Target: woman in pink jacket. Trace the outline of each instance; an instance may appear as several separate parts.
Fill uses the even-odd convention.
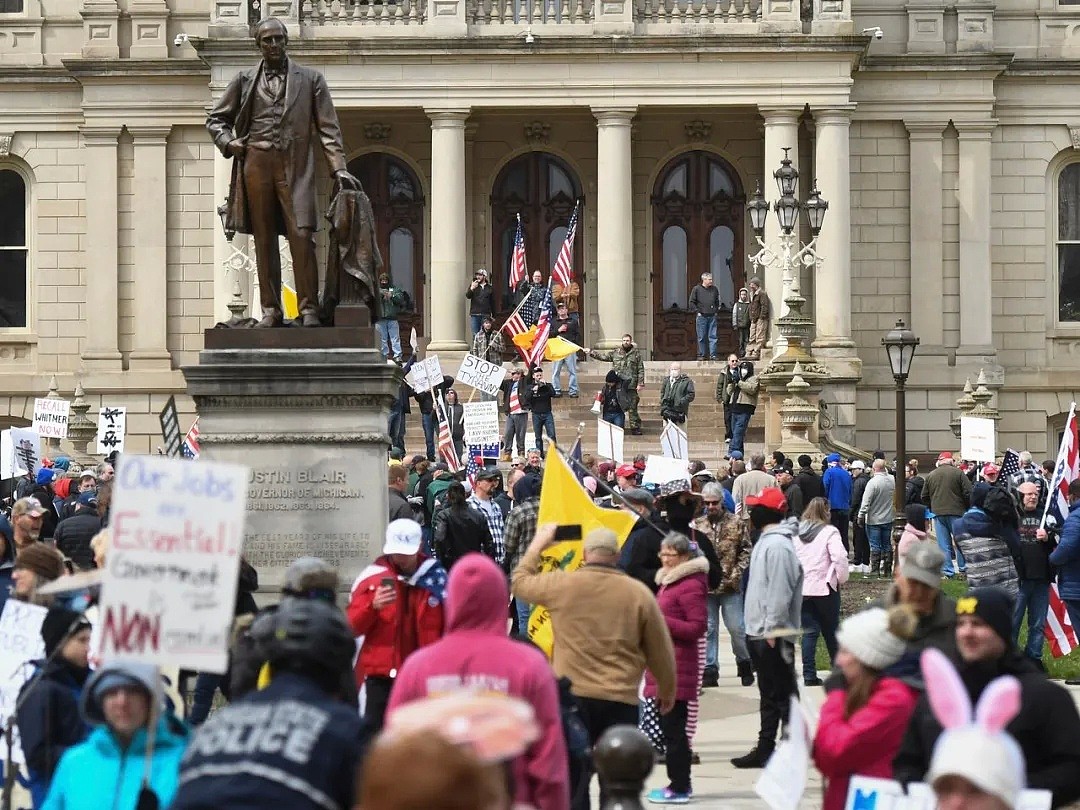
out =
[[[659,588],[657,599],[674,645],[677,682],[675,705],[660,717],[665,742],[667,775],[670,782],[667,787],[654,789],[646,796],[650,802],[660,804],[687,804],[692,794],[690,777],[691,753],[687,732],[688,704],[698,696],[698,646],[707,629],[708,561],[686,536],[671,531],[664,537],[659,554],[662,566],[655,576]],[[657,697],[656,683],[650,672],[646,672],[645,698]]]
[[[843,622],[838,634],[840,649],[835,660],[847,683],[846,689],[838,689],[830,693],[821,710],[813,751],[814,762],[826,780],[823,810],[843,810],[851,776],[860,775],[890,779],[892,775],[892,761],[898,750],[918,698],[916,690],[888,672],[904,657],[906,643],[917,626],[918,618],[908,606],[898,606],[887,611],[876,607],[854,614]]]
[[[450,694],[457,691],[507,694],[532,704],[541,735],[513,765],[515,801],[540,810],[568,810],[570,803],[569,768],[555,677],[542,651],[507,637],[506,621],[509,592],[505,575],[493,560],[483,554],[471,553],[462,557],[453,567],[447,585],[445,637],[415,652],[406,659],[395,680],[387,710],[388,719],[402,706],[425,697]]]
[[[839,588],[850,578],[847,552],[838,530],[831,522],[829,502],[823,496],[812,499],[803,512],[795,548],[804,572],[801,619],[803,632],[802,640],[803,678],[806,686],[821,686],[823,682],[817,676],[815,659],[818,636],[824,637],[831,664],[835,663],[837,648],[836,633],[840,616],[840,603]]]

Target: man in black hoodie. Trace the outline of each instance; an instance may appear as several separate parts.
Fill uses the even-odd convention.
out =
[[[1019,743],[1026,763],[1028,788],[1052,791],[1054,808],[1069,804],[1080,797],[1080,719],[1073,699],[1065,689],[1050,681],[1013,646],[1011,629],[1013,607],[1011,598],[999,588],[989,587],[972,590],[957,602],[956,640],[959,657],[957,667],[973,705],[992,680],[1002,675],[1013,675],[1021,685],[1021,710],[1005,730]],[[942,729],[930,708],[927,698],[924,694],[917,704],[899,751],[893,762],[894,778],[904,784],[922,781],[928,771],[933,749]]]
[[[545,430],[549,439],[552,443],[556,442],[555,425],[551,402],[555,395],[555,391],[552,385],[544,381],[543,370],[539,367],[535,367],[530,373],[526,380],[526,391],[528,406],[531,410],[536,448],[544,459],[546,454],[543,442],[543,435]]]

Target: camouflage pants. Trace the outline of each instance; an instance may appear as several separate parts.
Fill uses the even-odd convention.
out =
[[[640,429],[641,425],[641,420],[638,411],[638,405],[640,401],[640,397],[636,389],[633,389],[624,393],[624,399],[623,406],[626,418],[626,428],[633,430]]]

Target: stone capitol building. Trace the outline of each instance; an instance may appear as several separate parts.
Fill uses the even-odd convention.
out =
[[[998,444],[1051,457],[1080,381],[1080,3],[1063,0],[803,0],[201,0],[0,0],[0,427],[26,424],[53,376],[66,399],[80,382],[92,403],[128,406],[127,451],[150,452],[161,443],[157,412],[174,393],[186,427],[195,413],[179,368],[196,362],[205,329],[227,318],[234,292],[251,302],[256,285],[246,236],[227,243],[216,211],[227,193],[231,166],[215,149],[204,127],[206,113],[234,74],[258,61],[250,26],[266,15],[288,22],[290,57],[325,74],[341,121],[350,171],[362,181],[377,214],[377,241],[395,284],[411,293],[416,310],[402,319],[403,339],[413,325],[436,352],[464,351],[468,334],[466,289],[475,267],[490,268],[500,313],[513,309],[507,276],[518,213],[522,218],[530,268],[549,272],[577,200],[582,210],[574,259],[585,344],[609,349],[630,331],[651,360],[694,359],[694,322],[686,301],[701,272],[711,269],[726,308],[754,272],[746,255],[757,251],[744,206],[758,184],[774,200],[773,173],[787,148],[800,173],[800,199],[815,181],[830,205],[818,245],[824,264],[801,283],[817,328],[812,348],[837,380],[824,394],[837,435],[864,448],[893,448],[894,386],[880,338],[902,317],[922,341],[908,383],[908,452],[923,453],[958,447],[949,425],[965,380],[984,372],[999,411]],[[776,307],[782,297],[780,276],[768,273],[764,283]],[[721,328],[720,351],[731,351],[737,336]],[[331,185],[321,169],[323,208]],[[779,233],[771,215],[766,238]]]

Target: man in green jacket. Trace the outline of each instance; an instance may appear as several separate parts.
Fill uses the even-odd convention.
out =
[[[954,521],[965,513],[970,505],[972,483],[962,471],[955,466],[952,453],[946,451],[939,455],[935,469],[926,476],[921,496],[921,500],[935,516],[935,530],[938,544],[945,557],[942,574],[950,578],[954,576],[953,558],[953,540],[952,529]],[[961,574],[966,573],[966,562],[958,544],[956,550],[956,564]]]
[[[382,273],[379,279],[382,302],[382,317],[376,320],[375,325],[380,344],[379,349],[385,359],[388,355],[388,344],[394,360],[399,364],[403,361],[402,355],[398,317],[410,309],[409,295],[403,290],[392,285],[388,274]]]
[[[633,435],[641,435],[641,422],[638,410],[640,398],[639,393],[644,387],[644,366],[640,351],[634,344],[632,335],[628,333],[623,336],[621,348],[606,352],[589,350],[590,357],[606,362],[611,362],[620,379],[617,398],[626,415],[627,432]]]
[[[695,387],[692,379],[682,371],[680,363],[674,362],[670,365],[669,374],[665,379],[662,386],[660,401],[660,413],[662,418],[680,425],[686,422],[689,407],[695,396]]]

